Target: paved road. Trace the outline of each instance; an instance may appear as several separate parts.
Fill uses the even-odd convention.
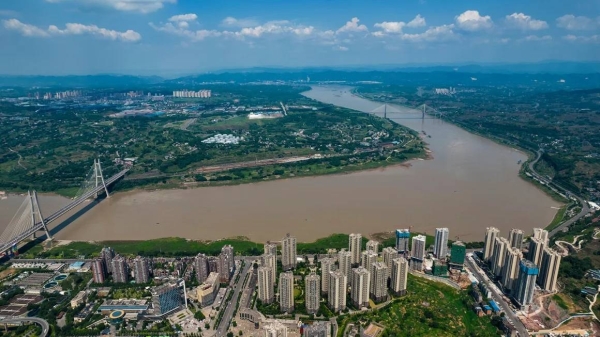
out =
[[[252,268],[252,263],[246,262],[244,268],[240,272],[240,276],[238,282],[234,286],[234,291],[233,295],[228,303],[222,318],[219,326],[216,332],[215,336],[225,336],[227,332],[230,323],[233,318],[233,316],[237,303],[238,298],[242,289],[243,284],[245,279],[248,272]]]
[[[480,270],[476,265],[476,264],[471,257],[466,257],[465,262],[479,282],[483,283],[488,285],[488,289],[492,291],[492,297],[494,301],[498,304],[505,313],[506,316],[510,319],[517,330],[521,336],[529,336],[528,331],[520,320],[517,316],[512,310],[507,302],[502,298],[502,294],[496,292],[496,287],[492,285],[488,278],[484,277]]]
[[[543,153],[543,150],[538,150],[537,155],[535,160],[529,163],[528,168],[530,172],[534,177],[547,184],[551,184],[558,189],[569,195],[573,197],[581,204],[582,208],[580,212],[576,215],[568,220],[564,222],[549,232],[549,237],[553,236],[567,228],[572,224],[577,221],[590,212],[590,209],[588,204],[585,200],[568,190],[562,187],[543,177],[535,171],[534,167],[541,157]]]
[[[40,318],[34,317],[29,317],[25,318],[12,318],[8,319],[0,320],[0,324],[5,324],[5,323],[9,324],[20,323],[30,322],[35,323],[41,326],[42,330],[40,337],[44,337],[48,335],[49,333],[50,326],[49,326],[48,322]]]

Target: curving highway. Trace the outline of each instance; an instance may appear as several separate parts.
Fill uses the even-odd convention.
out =
[[[528,168],[531,174],[537,179],[547,184],[551,184],[558,189],[571,196],[577,200],[581,204],[582,208],[580,212],[576,215],[568,220],[564,222],[549,232],[549,238],[566,228],[580,219],[590,212],[590,208],[588,204],[585,200],[568,190],[562,187],[543,177],[535,171],[534,167],[541,157],[543,153],[541,149],[537,151],[535,160],[534,160],[528,164]]]
[[[19,324],[28,322],[37,324],[41,326],[42,330],[41,334],[38,336],[42,337],[46,337],[49,333],[50,327],[48,322],[43,319],[35,317],[25,317],[23,318],[12,318],[0,320],[0,324]]]

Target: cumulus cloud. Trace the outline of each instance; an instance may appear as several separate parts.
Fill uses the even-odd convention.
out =
[[[157,25],[150,22],[150,26],[156,30],[183,37],[187,37],[194,41],[201,41],[210,37],[229,37],[241,39],[250,38],[259,38],[268,35],[290,34],[295,36],[304,37],[312,35],[315,30],[312,26],[295,25],[286,20],[271,21],[266,23],[249,27],[244,27],[238,30],[190,30],[188,23],[197,21],[190,16],[188,20],[184,21],[178,20],[170,20],[166,23]],[[222,21],[226,24],[237,24],[237,19],[229,17]],[[184,25],[180,24],[183,22],[187,24]]]
[[[400,37],[404,40],[415,42],[429,42],[444,41],[453,40],[458,38],[457,34],[453,30],[455,26],[452,24],[448,24],[450,25],[445,25],[433,27],[428,28],[425,32],[416,34],[404,34]]]
[[[600,43],[600,35],[584,36],[579,36],[570,34],[563,37],[564,40],[572,42],[593,43]]]
[[[360,20],[356,17],[354,17],[343,26],[339,28],[336,32],[337,33],[356,32],[364,32],[368,31],[368,28],[364,25],[359,23]]]
[[[422,27],[426,26],[426,23],[425,18],[424,18],[419,14],[405,26],[410,27]]]
[[[47,2],[54,3],[71,3],[83,6],[88,6],[105,7],[120,11],[126,11],[142,13],[144,14],[156,11],[164,7],[165,4],[173,4],[177,2],[177,0],[46,0]]]
[[[600,16],[595,22],[593,19],[583,16],[575,16],[570,14],[566,15],[557,18],[556,22],[558,27],[568,30],[592,30],[600,26]]]
[[[183,22],[194,21],[198,19],[197,15],[193,13],[188,13],[190,14],[173,15],[175,16],[170,17],[168,21],[175,22]]]
[[[222,36],[221,32],[214,30],[190,30],[187,25],[181,25],[180,22],[176,25],[170,22],[169,23],[158,25],[151,23],[149,25],[156,30],[178,36],[187,38],[193,41],[201,41],[209,37],[213,37]]]
[[[552,40],[552,37],[549,35],[540,36],[534,35],[529,35],[519,40],[522,41],[532,42],[539,41],[548,41]]]
[[[391,22],[383,21],[385,22],[377,23],[373,26],[382,30],[380,31],[374,32],[373,35],[378,36],[382,36],[386,34],[384,33],[401,33],[403,28],[406,26],[406,22]]]
[[[422,27],[426,25],[426,21],[421,15],[417,15],[414,19],[407,23],[402,21],[394,22],[390,22],[386,21],[379,23],[374,24],[374,28],[378,28],[382,29],[371,34],[377,37],[381,37],[387,34],[397,34],[402,33],[404,28],[407,27],[414,28],[418,27]]]
[[[33,25],[23,23],[16,19],[11,19],[9,20],[3,20],[3,24],[6,29],[17,31],[25,36],[46,37],[65,35],[93,35],[112,40],[118,40],[126,42],[134,42],[141,39],[141,35],[135,31],[129,30],[122,32],[99,27],[95,25],[86,25],[78,23],[67,23],[64,29],[61,29],[54,25],[50,25],[46,30]]]
[[[49,36],[48,32],[36,26],[28,24],[23,23],[16,19],[11,19],[7,20],[3,20],[3,24],[6,29],[11,30],[19,31],[22,35],[26,36],[45,37]]]
[[[475,31],[487,29],[491,28],[493,26],[493,22],[490,16],[481,16],[479,12],[475,10],[468,10],[455,17],[455,21],[457,26],[461,29],[469,31]]]
[[[536,20],[529,16],[522,13],[514,13],[505,17],[507,25],[511,28],[515,28],[525,30],[541,30],[549,28],[547,22],[540,20]]]
[[[247,18],[241,19],[236,18],[232,17],[226,17],[226,18],[222,20],[221,25],[227,27],[237,27],[242,28],[255,26],[259,25],[259,23],[252,19]]]

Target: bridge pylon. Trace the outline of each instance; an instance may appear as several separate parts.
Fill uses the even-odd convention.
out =
[[[111,197],[110,196],[106,185],[103,176],[102,171],[101,164],[99,159],[95,159],[94,162],[94,169],[93,167],[95,182],[95,187],[97,187],[101,184],[104,188],[106,195],[107,198]]]
[[[37,196],[37,193],[34,189],[33,193],[28,191],[28,199],[30,204],[31,218],[31,223],[36,224],[38,220],[41,224],[41,228],[46,232],[47,239],[51,240],[53,238],[50,234],[44,219],[39,203]],[[35,231],[32,235],[32,239],[35,239]]]

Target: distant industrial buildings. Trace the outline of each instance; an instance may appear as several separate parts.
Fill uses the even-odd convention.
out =
[[[204,90],[194,91],[184,90],[180,90],[178,91],[173,91],[173,95],[171,95],[175,98],[210,98],[212,94],[211,90]]]
[[[226,144],[237,145],[243,138],[239,137],[229,134],[217,134],[215,135],[210,137],[206,139],[202,140],[202,143],[209,144]]]

